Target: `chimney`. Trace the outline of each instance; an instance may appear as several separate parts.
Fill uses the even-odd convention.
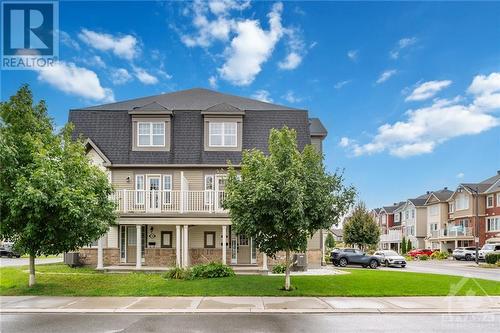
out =
[[[396,206],[398,204],[394,202],[393,205]]]
[[[444,187],[444,190],[448,190],[448,187]]]
[[[427,191],[426,194],[430,194],[430,191]]]
[[[500,170],[497,170],[497,174],[500,175]]]

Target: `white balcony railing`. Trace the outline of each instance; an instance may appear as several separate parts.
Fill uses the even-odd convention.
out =
[[[440,237],[456,237],[473,236],[473,231],[471,227],[462,227],[458,226],[456,227],[452,227],[440,230]]]
[[[380,241],[383,242],[400,242],[402,238],[402,235],[401,230],[389,230],[387,234],[382,234],[380,237]]]
[[[225,212],[222,206],[222,202],[225,195],[225,191],[173,191],[145,190],[119,190],[114,193],[112,197],[117,207],[118,213],[214,213],[221,213]]]

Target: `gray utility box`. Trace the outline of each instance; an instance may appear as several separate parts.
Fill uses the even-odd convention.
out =
[[[64,254],[64,263],[72,267],[80,266],[80,260],[79,253],[77,252],[69,252]]]
[[[292,270],[295,271],[306,271],[307,269],[307,259],[306,254],[302,253],[295,253],[297,254],[293,254],[293,263]]]

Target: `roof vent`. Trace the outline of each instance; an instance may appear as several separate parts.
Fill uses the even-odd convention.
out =
[[[430,191],[426,191],[426,194],[430,194]]]
[[[497,170],[497,174],[500,175],[500,170]]]
[[[396,204],[398,203],[393,203],[394,206],[398,205]]]
[[[444,190],[448,190],[448,187],[444,187]]]

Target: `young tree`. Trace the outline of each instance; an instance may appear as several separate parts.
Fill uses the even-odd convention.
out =
[[[356,206],[351,217],[345,222],[343,229],[344,241],[349,244],[354,244],[363,249],[369,245],[376,245],[379,243],[380,231],[379,227],[373,219],[370,213],[365,207],[364,203],[360,202]]]
[[[413,249],[413,245],[410,239],[408,237],[407,241],[406,250],[408,252],[412,250]]]
[[[336,243],[334,238],[332,234],[330,233],[329,232],[325,240],[325,246],[329,249],[333,249],[335,247]]]
[[[77,249],[90,243],[104,234],[115,220],[114,204],[109,197],[112,190],[105,173],[91,165],[85,154],[85,149],[82,141],[72,141],[71,137],[72,125],[67,125],[59,134],[55,134],[53,122],[47,114],[46,104],[42,101],[34,105],[32,94],[28,86],[24,86],[7,101],[0,103],[0,238],[11,240],[19,251],[29,254],[29,286],[35,285],[35,257],[41,255],[52,255]]]
[[[401,243],[401,252],[403,255],[407,253],[407,247],[406,238],[403,236]]]
[[[336,174],[330,175],[325,171],[322,161],[322,157],[313,146],[306,146],[302,152],[298,150],[295,130],[285,127],[281,130],[271,129],[269,140],[269,156],[256,149],[243,152],[241,167],[241,177],[238,177],[234,168],[230,167],[226,189],[227,193],[223,205],[229,212],[234,230],[253,238],[257,249],[273,258],[280,251],[285,251],[286,257],[285,290],[290,290],[290,254],[294,251],[305,251],[308,239],[318,230],[330,228],[348,210],[354,199],[355,192],[353,188],[344,186],[342,175]]]

